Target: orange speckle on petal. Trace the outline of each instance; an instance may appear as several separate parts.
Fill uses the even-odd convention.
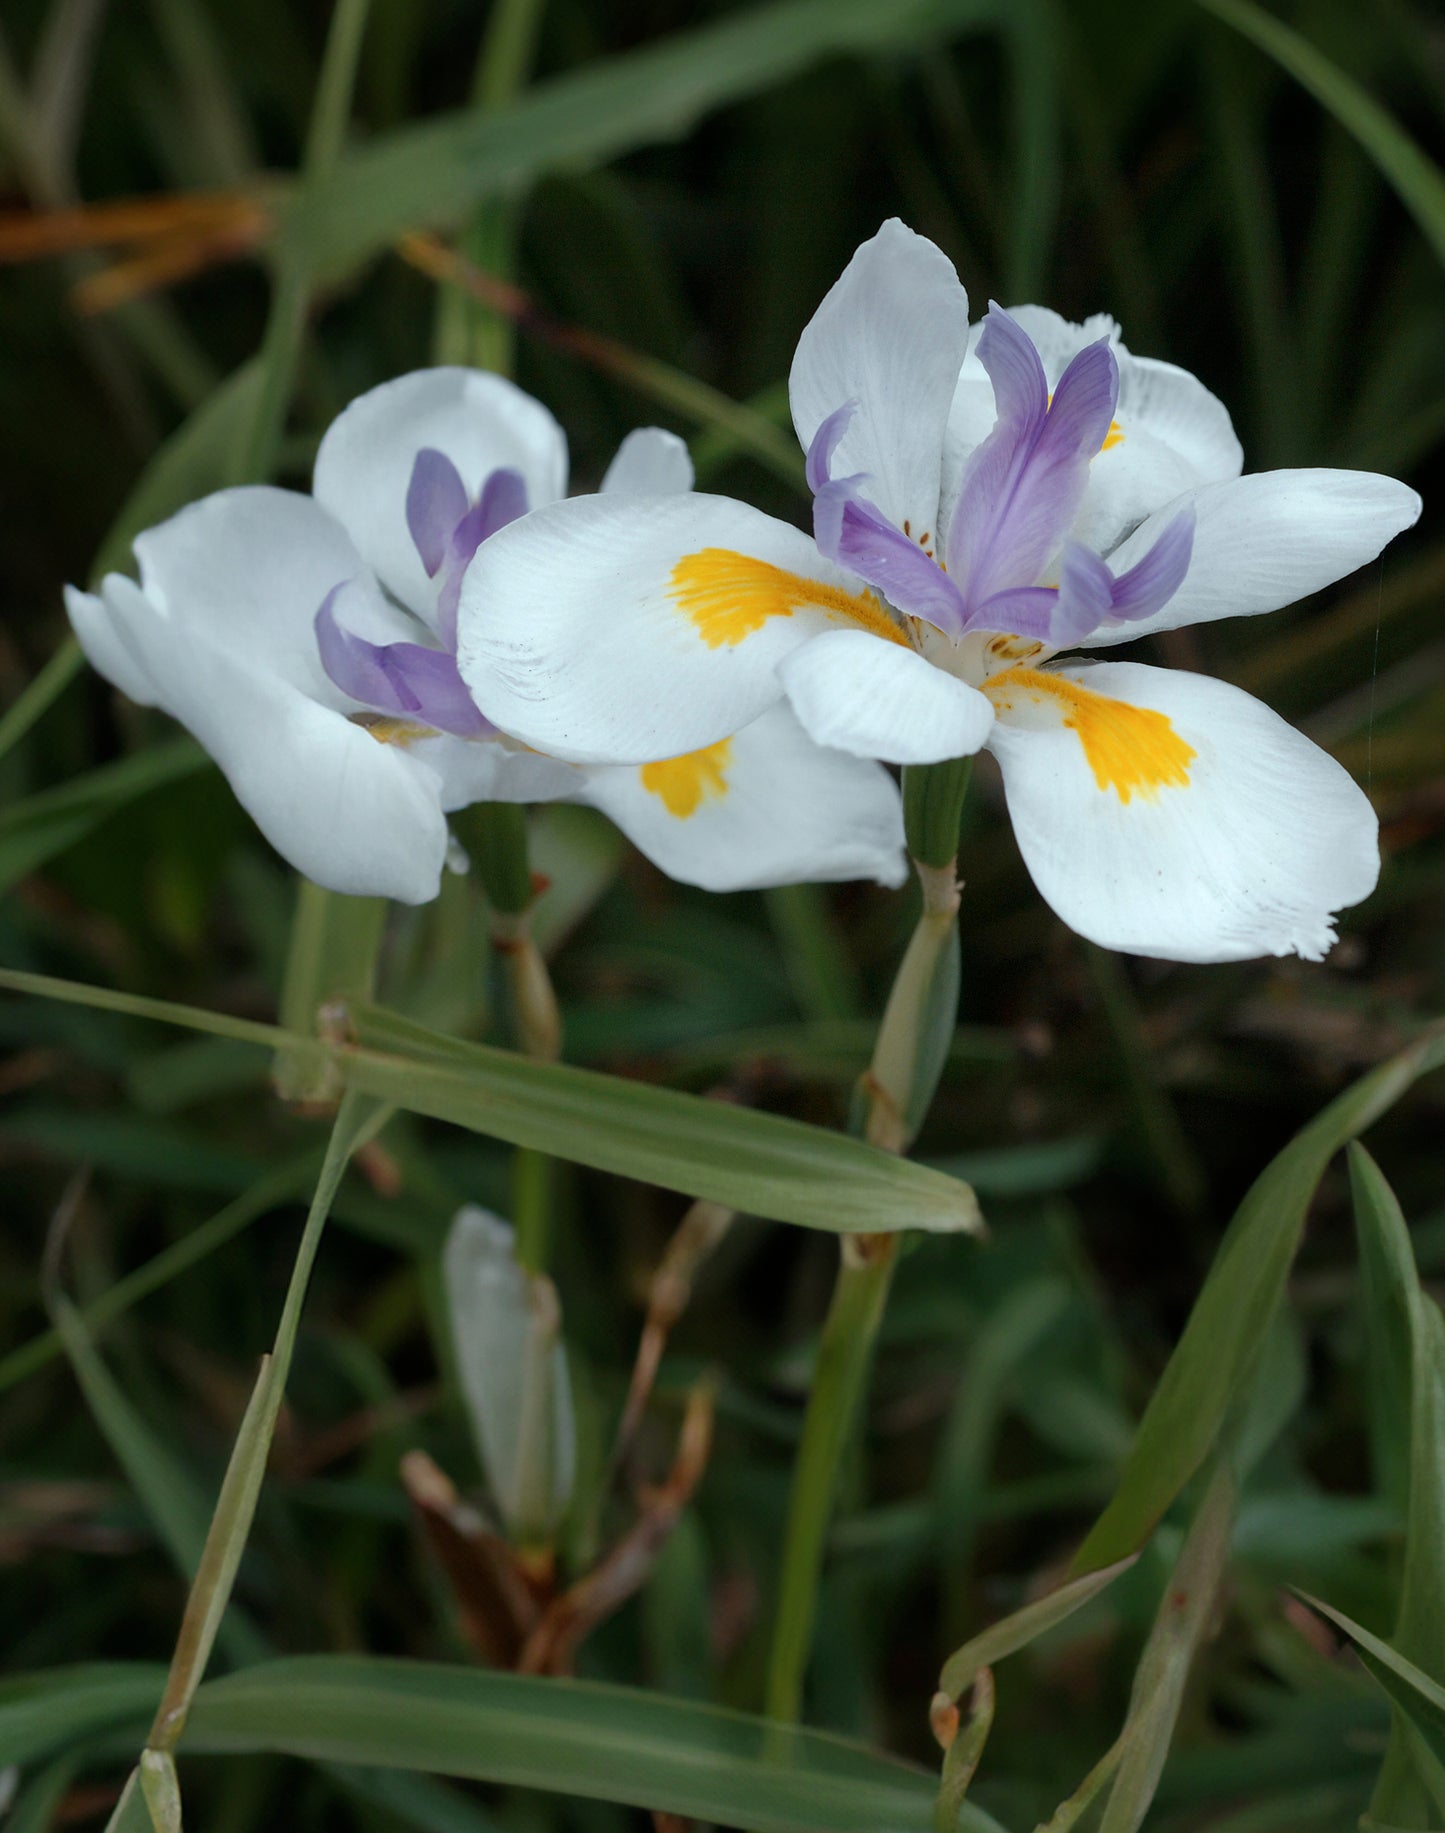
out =
[[[786,617],[801,609],[821,611],[837,622],[857,626],[885,639],[906,646],[908,639],[872,591],[854,592],[800,575],[731,549],[709,548],[683,556],[673,567],[669,583],[673,598],[708,647],[735,646],[760,629],[771,617]]]
[[[1189,787],[1190,765],[1198,753],[1179,735],[1166,714],[1106,696],[1058,674],[1019,666],[991,677],[983,686],[999,714],[1024,718],[1020,703],[1032,709],[1048,706],[1055,710],[1063,727],[1076,732],[1100,792],[1112,789],[1126,806],[1136,793],[1147,802],[1155,800],[1160,789]]]
[[[671,759],[642,766],[640,776],[643,788],[660,799],[669,813],[681,820],[691,817],[706,799],[720,799],[728,793],[727,771],[733,740],[724,739],[706,748]]]

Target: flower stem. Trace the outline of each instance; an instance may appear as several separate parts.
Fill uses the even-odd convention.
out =
[[[840,1270],[824,1324],[791,1491],[766,1692],[768,1716],[791,1722],[799,1717],[816,1613],[825,1545],[836,1499],[841,1464],[854,1432],[898,1254],[897,1233],[844,1237]],[[853,1125],[873,1143],[898,1153],[906,1150],[923,1119],[940,1076],[956,1014],[958,983],[957,915],[959,895],[952,849],[940,857],[945,827],[954,849],[967,773],[950,764],[935,766],[938,782],[912,785],[911,805],[928,810],[927,839],[910,829],[924,906],[890,993],[869,1070],[861,1081]]]

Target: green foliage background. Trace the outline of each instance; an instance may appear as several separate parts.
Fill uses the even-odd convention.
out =
[[[1059,1575],[1116,1486],[1135,1427],[1245,1187],[1324,1102],[1445,1009],[1445,545],[1433,506],[1445,469],[1445,182],[1445,30],[1410,0],[1306,0],[1273,14],[1116,0],[786,0],[769,8],[550,0],[537,22],[533,99],[468,108],[486,10],[451,0],[374,0],[344,161],[298,203],[295,189],[328,15],[275,0],[10,0],[0,30],[0,187],[15,210],[176,191],[258,187],[277,213],[267,248],[96,319],[76,315],[72,289],[99,256],[37,261],[0,274],[0,699],[14,703],[63,641],[59,585],[86,578],[145,476],[131,528],[226,477],[268,322],[268,269],[311,299],[276,475],[303,486],[318,433],[355,392],[434,358],[438,289],[390,249],[407,229],[459,233],[551,317],[510,330],[453,302],[441,312],[560,416],[584,487],[639,420],[688,434],[705,484],[801,518],[782,386],[798,331],[859,240],[896,212],[952,254],[973,298],[1115,314],[1131,347],[1194,369],[1232,408],[1251,468],[1322,463],[1393,471],[1425,493],[1425,519],[1373,568],[1292,612],[1156,638],[1151,659],[1219,674],[1257,692],[1342,758],[1377,801],[1388,863],[1328,962],[1188,968],[1103,956],[1058,925],[1023,873],[986,760],[965,810],[962,1021],[919,1152],[974,1182],[992,1228],[988,1245],[929,1238],[903,1260],[828,1570],[807,1719],[931,1764],[926,1706],[947,1653]],[[0,1084],[0,1638],[7,1670],[168,1657],[184,1594],[157,1517],[204,1522],[283,1288],[320,1136],[268,1093],[265,1060],[225,1039],[181,1040],[121,1016],[5,996]],[[1374,1375],[1344,1167],[1329,1171],[1265,1357],[1270,1429],[1244,1490],[1219,1631],[1200,1658],[1150,1827],[1325,1830],[1356,1825],[1386,1745],[1385,1704],[1279,1588],[1319,1594],[1381,1637],[1393,1633],[1406,1499]],[[275,1649],[467,1659],[448,1596],[410,1521],[397,1460],[421,1445],[470,1492],[480,1478],[438,1332],[437,1247],[460,1201],[509,1206],[510,1153],[482,1139],[411,1118],[383,1135],[401,1187],[352,1173],[336,1203],[238,1602]],[[914,912],[913,898],[860,887],[714,899],[670,885],[588,814],[558,809],[533,824],[569,1061],[839,1126]],[[274,1016],[295,890],[214,773],[170,727],[82,675],[0,759],[0,962],[264,1019]],[[756,1711],[788,1475],[836,1250],[813,1233],[744,1221],[710,1263],[670,1346],[640,1459],[659,1478],[692,1380],[716,1371],[719,1437],[706,1478],[639,1598],[583,1647],[582,1674]],[[1045,1819],[1116,1735],[1184,1517],[1109,1592],[999,1672],[999,1715],[974,1795],[1010,1828]],[[558,1181],[556,1263],[594,1493],[629,1372],[647,1284],[684,1201],[643,1185],[572,1169]],[[120,1474],[115,1434],[62,1358],[22,1350],[43,1330],[42,1247],[63,1184],[79,1163],[93,1168],[65,1268],[83,1302],[271,1177],[245,1226],[105,1330],[100,1344],[121,1396],[165,1451],[151,1492]],[[261,1755],[185,1771],[196,1826],[624,1826],[627,1810],[535,1793],[478,1793],[479,1812]],[[479,894],[459,882],[433,911],[392,915],[380,993],[416,1019],[497,1035]],[[1445,1273],[1440,1087],[1424,1082],[1371,1143],[1402,1203],[1425,1280]],[[91,1788],[135,1753],[91,1731],[57,1767],[28,1771],[19,1814],[107,1812]],[[1235,26],[1277,17],[1389,112],[1382,125],[1332,89],[1313,96]],[[555,322],[614,338],[643,361],[603,369],[554,336]],[[596,1503],[604,1535],[626,1516],[615,1494]]]

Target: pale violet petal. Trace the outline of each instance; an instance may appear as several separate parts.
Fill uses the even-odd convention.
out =
[[[973,754],[985,741],[993,723],[993,707],[980,691],[928,662],[913,650],[882,642],[865,632],[838,630],[819,635],[785,659],[778,670],[793,710],[816,743],[859,756],[900,764],[931,763]]]
[[[459,666],[481,712],[513,737],[568,761],[645,763],[690,752],[732,736],[782,696],[776,667],[786,654],[825,628],[867,625],[904,642],[900,626],[855,579],[822,557],[810,537],[743,504],[704,494],[632,497],[611,493],[569,501],[531,514],[483,544],[465,578],[459,620]]]
[[[788,382],[794,425],[805,452],[824,421],[849,401],[856,410],[837,447],[835,473],[867,475],[866,494],[887,518],[916,538],[936,533],[944,430],[967,336],[967,297],[950,260],[930,242],[892,218],[858,250],[801,335]]]
[[[415,371],[373,389],[354,400],[329,428],[317,454],[314,477],[315,498],[346,527],[359,552],[400,602],[429,622],[434,620],[436,593],[408,527],[407,500],[417,455],[425,449],[439,453],[455,466],[470,501],[476,501],[488,477],[499,468],[520,472],[532,507],[557,501],[567,489],[566,437],[549,411],[502,376],[453,366]]]
[[[1069,927],[1102,946],[1172,960],[1211,962],[1295,953],[1318,960],[1334,941],[1333,914],[1367,897],[1378,875],[1377,821],[1369,801],[1340,765],[1260,702],[1221,680],[1133,663],[1081,663],[998,676],[989,686],[1000,712],[988,745],[1001,764],[1008,806],[1022,855],[1041,894]]]
[[[624,438],[601,481],[600,491],[635,495],[685,493],[693,489],[694,475],[692,461],[685,441],[664,429],[650,427],[635,429]]]
[[[1262,472],[1204,487],[1187,499],[1166,505],[1144,523],[1109,557],[1112,571],[1122,575],[1143,557],[1182,508],[1192,506],[1195,516],[1192,556],[1182,585],[1152,618],[1100,627],[1083,644],[1095,648],[1128,641],[1142,634],[1235,616],[1260,614],[1290,604],[1349,574],[1376,557],[1392,538],[1415,523],[1422,507],[1417,493],[1392,478],[1372,473],[1322,469]]]
[[[717,892],[808,882],[868,879],[896,888],[907,877],[901,805],[894,779],[877,764],[814,745],[789,709],[779,704],[731,738],[690,756],[638,767],[616,766],[585,769],[586,799],[607,814],[645,855],[673,878]]]

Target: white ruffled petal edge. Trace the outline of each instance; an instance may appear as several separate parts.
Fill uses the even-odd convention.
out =
[[[1187,780],[1131,793],[1128,800],[1097,777],[1080,733],[1096,733],[1106,759],[1139,738],[1129,719],[1080,717],[1043,694],[1000,714],[989,744],[1000,762],[1014,832],[1036,886],[1065,924],[1104,947],[1172,960],[1210,962],[1292,954],[1320,960],[1336,940],[1332,914],[1368,896],[1379,870],[1377,818],[1366,796],[1339,764],[1252,696],[1216,679],[1129,663],[1081,663],[1044,671],[1118,703],[1164,715],[1187,750]]]

